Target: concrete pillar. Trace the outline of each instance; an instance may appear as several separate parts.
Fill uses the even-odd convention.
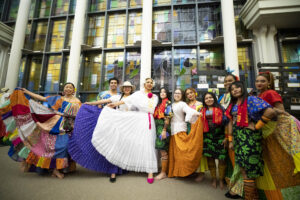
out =
[[[239,76],[238,58],[237,51],[237,47],[236,32],[234,15],[233,0],[221,0],[222,19],[223,27],[224,44],[225,60],[225,65],[226,69],[228,69],[235,75]]]
[[[153,1],[151,0],[144,0],[143,2],[142,23],[142,31],[141,52],[141,58],[140,79],[140,85],[142,89],[143,85],[145,78],[151,77],[151,70],[152,42],[152,5]]]
[[[87,0],[79,0],[76,5],[74,22],[73,29],[71,45],[69,61],[67,77],[67,82],[72,82],[76,87],[78,86],[78,82],[80,66],[81,45],[82,44],[83,44],[84,37],[85,19],[85,14],[87,6]]]
[[[26,29],[28,21],[29,11],[30,13],[31,0],[21,0],[19,6],[14,33],[13,39],[8,66],[7,74],[6,78],[5,87],[8,87],[12,92],[17,85],[18,79],[18,74],[21,61],[22,53],[22,49],[24,45]]]
[[[274,25],[270,25],[268,28],[268,31],[266,37],[266,41],[268,57],[268,62],[275,63],[277,63],[279,60],[276,42],[275,35],[277,34],[277,30],[275,26]]]

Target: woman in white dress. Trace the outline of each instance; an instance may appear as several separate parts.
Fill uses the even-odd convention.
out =
[[[172,105],[173,112],[173,116],[171,120],[171,135],[169,149],[169,166],[168,177],[184,177],[189,175],[195,172],[199,165],[201,159],[202,151],[203,144],[201,143],[203,135],[203,129],[201,117],[197,117],[201,114],[188,106],[183,100],[184,94],[181,89],[176,89],[174,92],[174,102]],[[189,134],[187,136],[187,125],[186,121],[192,123],[193,125]]]
[[[155,146],[156,130],[153,116],[154,110],[158,102],[158,97],[151,93],[153,86],[153,80],[150,78],[146,78],[144,85],[144,90],[138,91],[125,99],[108,105],[102,111],[93,134],[92,141],[93,145],[99,153],[106,157],[107,160],[115,165],[127,170],[139,172],[144,172],[148,173],[147,182],[151,184],[154,180],[152,175],[158,170]],[[129,112],[123,112],[112,109],[123,104],[129,107]]]

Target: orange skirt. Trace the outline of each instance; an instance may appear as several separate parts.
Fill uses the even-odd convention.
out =
[[[199,117],[195,124],[194,123],[188,136],[185,132],[180,132],[176,134],[171,136],[170,140],[169,151],[169,164],[168,177],[184,177],[194,173],[197,169],[202,156],[203,146],[203,125],[201,117]]]

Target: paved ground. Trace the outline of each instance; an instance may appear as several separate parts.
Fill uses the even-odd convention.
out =
[[[24,173],[19,170],[19,164],[12,160],[7,155],[8,147],[0,147],[0,199],[3,200],[95,200],[170,200],[220,200],[225,199],[224,194],[227,190],[213,189],[210,185],[210,179],[208,173],[203,183],[195,183],[192,178],[184,178],[180,179],[170,178],[160,181],[155,182],[151,185],[146,182],[146,174],[140,173],[131,173],[117,177],[117,183],[110,183],[106,175],[86,170],[78,165],[77,172],[66,176],[62,181],[49,175],[41,176],[34,173]]]

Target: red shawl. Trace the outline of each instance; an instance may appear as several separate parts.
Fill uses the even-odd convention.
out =
[[[166,98],[162,100],[162,103],[155,108],[154,115],[153,115],[155,119],[161,119],[165,117],[164,114],[166,106],[166,102],[168,101],[168,98]]]
[[[246,98],[243,103],[243,104],[238,105],[237,118],[237,126],[242,127],[248,127],[248,120],[247,103],[247,98]],[[227,109],[225,113],[225,114],[228,118],[232,119],[231,113],[232,107],[234,105],[230,104]]]
[[[212,111],[213,117],[213,123],[217,125],[221,125],[223,117],[223,113],[222,109],[217,107],[213,107],[213,113]],[[205,109],[202,109],[203,120],[204,124],[204,132],[208,132],[209,130],[208,120],[206,118],[206,114],[205,116],[207,109],[208,108],[203,108]]]

